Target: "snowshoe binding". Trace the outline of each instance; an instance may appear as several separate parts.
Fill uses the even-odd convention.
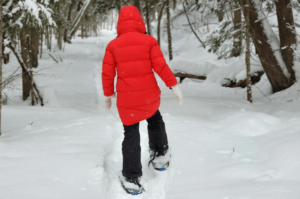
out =
[[[128,178],[123,176],[122,173],[119,176],[119,178],[121,185],[126,192],[131,195],[137,195],[141,194],[146,191],[140,183],[140,177],[136,177]]]
[[[168,169],[170,164],[171,156],[171,151],[170,149],[160,152],[149,149],[150,159],[148,166],[150,166],[151,163],[154,168],[154,169],[160,171],[164,171]]]

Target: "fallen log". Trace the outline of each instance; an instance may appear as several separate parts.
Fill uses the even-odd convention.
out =
[[[247,81],[246,79],[238,81],[238,82],[230,80],[231,79],[225,79],[230,81],[230,83],[222,86],[226,87],[233,88],[239,87],[244,88],[248,87],[247,86]],[[253,85],[259,82],[261,78],[264,73],[263,71],[258,71],[260,72],[257,72],[251,76],[251,81],[252,85]]]
[[[180,84],[186,78],[197,79],[202,80],[206,80],[207,77],[205,76],[200,76],[186,73],[178,72],[174,74],[175,76],[180,78]],[[229,81],[229,83],[227,84],[221,85],[225,87],[234,88],[238,87],[245,88],[247,86],[246,81],[246,79],[238,81],[237,83],[236,81],[226,78],[224,79]],[[254,74],[253,75],[251,78],[252,85],[253,85],[260,81],[261,78],[264,73],[263,71],[259,71]]]
[[[189,78],[202,80],[206,80],[206,77],[204,76],[200,76],[184,73],[178,72],[174,74],[176,76],[174,77],[179,77],[180,79],[180,83],[182,83],[182,82],[185,78]]]

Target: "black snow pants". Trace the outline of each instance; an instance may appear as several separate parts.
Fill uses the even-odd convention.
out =
[[[123,176],[129,178],[134,177],[138,177],[142,176],[141,154],[140,139],[139,127],[139,123],[134,124],[129,126],[123,125],[125,133],[124,134],[124,140],[122,144],[123,162],[123,171],[122,169]],[[164,123],[161,115],[159,109],[153,116],[147,119],[148,125],[149,147],[152,150],[158,152],[164,151],[168,149],[168,141]]]

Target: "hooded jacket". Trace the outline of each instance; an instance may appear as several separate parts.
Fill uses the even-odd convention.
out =
[[[117,29],[118,37],[110,42],[107,46],[103,62],[102,71],[102,80],[104,95],[107,96],[112,96],[114,93],[114,79],[117,71],[117,83],[116,87],[117,95],[117,106],[120,117],[124,125],[131,125],[151,117],[158,109],[160,105],[160,96],[161,92],[159,88],[153,72],[156,72],[165,83],[167,87],[171,87],[177,85],[177,80],[166,63],[157,41],[151,36],[144,34],[147,31],[141,15],[137,8],[133,6],[122,7],[118,20]]]

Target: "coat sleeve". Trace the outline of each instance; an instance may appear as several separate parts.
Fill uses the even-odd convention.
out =
[[[152,42],[152,44],[150,54],[153,70],[156,72],[165,83],[167,87],[172,87],[176,85],[177,85],[177,81],[173,73],[167,64],[164,58],[158,43],[153,37]]]
[[[102,71],[102,84],[105,97],[106,96],[112,96],[114,93],[114,80],[116,73],[116,63],[113,53],[112,55],[110,44],[109,44],[106,49],[105,55],[103,60]]]

